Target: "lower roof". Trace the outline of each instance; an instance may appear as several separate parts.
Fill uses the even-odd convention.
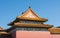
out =
[[[49,28],[54,27],[52,25],[44,24],[33,24],[21,23],[17,22],[19,23],[14,23],[15,26],[27,27],[40,27]]]
[[[0,30],[0,34],[7,34],[9,33],[5,31],[7,30]]]
[[[0,32],[0,34],[9,34],[6,32]]]
[[[49,29],[50,33],[55,34],[60,34],[60,28],[51,28]]]
[[[37,21],[44,22],[48,21],[48,19],[42,18],[34,18],[36,19],[32,18],[22,17],[18,18],[17,16],[18,19],[24,20],[28,20]]]

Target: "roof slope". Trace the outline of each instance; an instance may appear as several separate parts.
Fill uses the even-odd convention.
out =
[[[42,21],[47,21],[47,19],[42,18],[35,14],[35,13],[30,7],[28,10],[24,12],[21,16],[17,16],[17,18],[27,20],[31,20]]]

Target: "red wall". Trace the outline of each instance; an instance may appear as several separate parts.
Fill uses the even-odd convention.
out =
[[[48,31],[20,31],[18,30],[13,32],[9,35],[0,35],[0,38],[60,38],[60,34],[50,34],[50,32]]]
[[[60,38],[60,34],[53,34],[52,33],[51,38]]]
[[[56,38],[60,38],[60,34],[50,34],[50,32],[48,31],[22,31],[19,30],[12,32],[10,38]],[[12,36],[13,37],[11,37],[11,36]],[[1,37],[0,36],[0,38],[1,38]]]
[[[50,32],[46,31],[18,31],[20,30],[16,31],[16,38],[51,38]]]

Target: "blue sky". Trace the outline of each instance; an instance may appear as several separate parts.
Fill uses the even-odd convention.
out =
[[[21,15],[21,13],[27,10],[30,5],[31,7],[34,11],[34,12],[40,16],[40,17],[47,18],[49,20],[45,23],[48,24],[50,24],[56,26],[54,27],[59,26],[60,26],[60,0],[0,0],[0,26],[6,29],[10,27],[8,26],[7,25],[7,24],[14,20],[16,17],[16,16]]]

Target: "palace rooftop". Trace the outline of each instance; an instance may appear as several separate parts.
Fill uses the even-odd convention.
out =
[[[40,27],[51,28],[53,26],[51,25],[45,24],[43,23],[49,20],[47,19],[39,17],[36,13],[35,15],[35,12],[30,8],[24,12],[21,16],[17,16],[16,19],[12,22],[7,25],[14,26],[18,26],[31,27]],[[24,24],[24,22],[25,22],[25,23]],[[35,23],[36,23],[36,24],[35,25]]]

